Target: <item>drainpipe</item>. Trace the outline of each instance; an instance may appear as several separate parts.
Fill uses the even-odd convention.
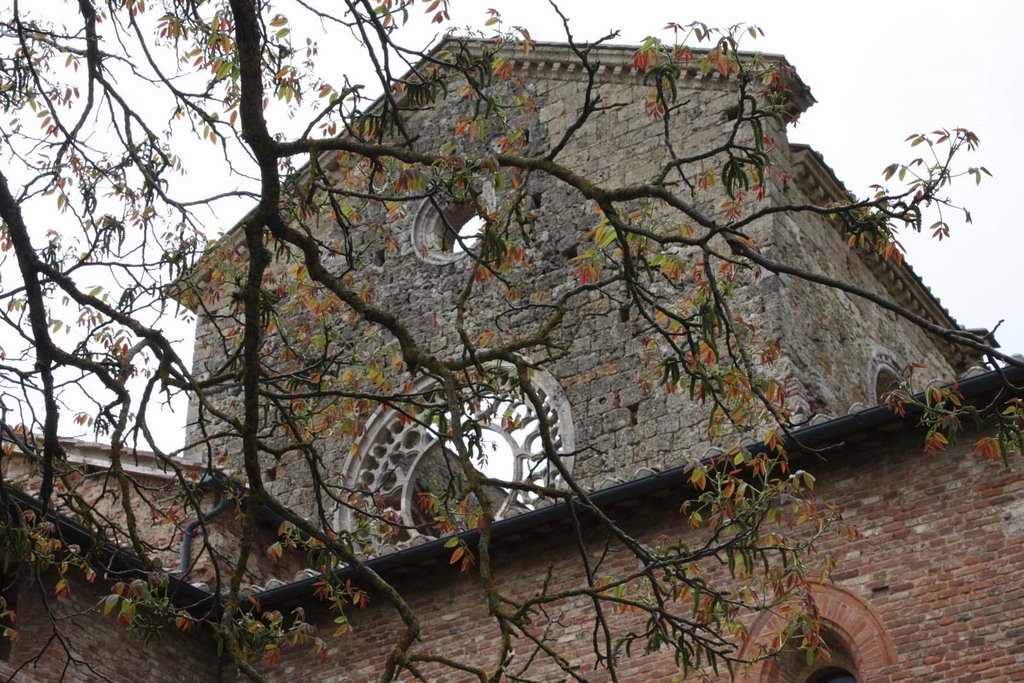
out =
[[[185,577],[191,569],[192,561],[192,540],[200,525],[212,520],[224,512],[230,501],[226,488],[217,476],[208,470],[199,481],[199,486],[210,485],[216,486],[221,496],[213,509],[201,514],[186,527],[183,537],[180,555],[180,567],[174,573]]]

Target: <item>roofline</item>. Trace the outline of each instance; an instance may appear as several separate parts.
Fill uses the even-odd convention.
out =
[[[892,426],[907,428],[920,411],[912,408],[902,417],[882,405],[790,432],[785,441],[785,448],[793,454],[840,444],[853,436]],[[110,542],[99,540],[87,529],[51,509],[45,517],[58,526],[62,540],[97,552],[105,571],[142,577],[149,571],[134,554]],[[642,499],[669,488],[690,486],[691,465],[687,463],[657,473],[597,490],[588,496],[594,505],[606,507],[637,499]],[[435,561],[451,554],[446,545],[453,536],[448,536],[367,560],[364,565],[378,574]],[[976,400],[1009,388],[1017,395],[1024,395],[1024,367],[1006,367],[964,379],[955,384],[966,401]],[[492,526],[492,538],[500,538],[526,532],[570,517],[570,504],[559,503],[494,522]],[[221,597],[189,583],[186,578],[168,573],[168,595],[175,604],[201,616],[217,612],[221,607]],[[271,608],[311,596],[320,577],[316,576],[255,593],[242,609]],[[32,496],[10,488],[8,495],[19,506],[42,513],[42,505]],[[333,572],[339,580],[358,579],[358,573],[352,566],[346,566]],[[478,543],[480,535],[476,529],[456,534],[471,547]],[[767,448],[762,442],[747,446],[752,453],[764,452]],[[701,461],[708,465],[716,455],[709,454]]]
[[[892,259],[886,259],[874,253],[859,251],[865,264],[876,276],[892,297],[940,326],[960,330],[964,329],[924,282],[905,258],[899,263]],[[849,190],[825,161],[822,154],[809,145],[802,143],[790,143],[789,147],[793,155],[793,179],[812,202],[823,204],[827,202],[841,203],[858,201],[857,197]],[[947,359],[955,369],[962,370],[979,359],[980,355],[949,342],[943,342]],[[970,330],[984,335],[994,347],[999,347],[990,331]],[[796,174],[796,170],[803,170],[804,174]]]
[[[102,568],[104,578],[114,578],[107,574],[122,575],[129,577],[143,577],[152,570],[146,568],[140,559],[132,553],[108,541],[99,540],[92,532],[50,508],[44,517],[57,526],[61,539],[66,543],[78,545],[85,551],[94,553],[92,560]],[[177,577],[168,572],[162,572],[168,577],[167,595],[173,603],[201,617],[219,610],[220,604],[213,594],[189,583],[186,579]],[[41,515],[43,511],[40,501],[34,497],[13,489],[8,489],[7,494],[20,509],[30,509]]]
[[[158,456],[152,451],[134,448],[129,448],[121,456],[121,468],[127,473],[161,479],[176,479],[178,472],[190,472],[198,477],[208,469],[205,463],[198,463],[175,457],[166,458]],[[68,462],[85,466],[106,469],[111,468],[110,445],[98,442],[89,441],[68,437],[63,437],[58,440],[65,451],[65,457]]]
[[[529,52],[506,46],[503,51],[518,69],[535,67],[537,73],[542,69],[569,74],[580,71],[579,60],[572,51],[569,43],[554,41],[534,41]],[[636,78],[640,75],[632,63],[633,54],[642,46],[631,44],[602,44],[590,48],[589,56],[599,65],[597,73],[599,79],[610,76]],[[793,65],[781,54],[739,50],[740,57],[749,58],[759,56],[771,62],[782,65],[792,75],[788,85],[792,86],[793,116],[802,114],[816,102],[808,85],[802,81]],[[203,267],[208,253],[240,234],[239,230],[255,213],[258,207],[254,206],[207,246],[206,250],[189,269],[172,284],[174,288],[180,282],[197,275],[202,279]],[[424,57],[395,80],[405,81],[418,70],[437,60],[438,56],[451,46],[460,43],[487,44],[488,39],[454,35],[445,35],[433,46],[423,52]],[[716,74],[702,76],[695,60],[685,71],[685,79],[710,80],[721,78]],[[367,107],[366,112],[378,111],[384,104],[385,99],[382,93]],[[708,49],[692,48],[692,52],[698,56],[710,53]],[[300,175],[308,171],[311,162],[307,161],[296,172]],[[194,308],[182,302],[180,295],[175,295],[178,302],[195,312]],[[405,94],[399,94],[396,99],[400,102],[404,100]]]
[[[158,479],[169,480],[176,479],[179,471],[193,473],[197,478],[208,469],[206,465],[175,457],[165,458],[157,455],[152,451],[130,447],[125,449],[121,455],[121,467],[126,473]],[[87,468],[109,469],[112,465],[109,444],[70,437],[59,437],[59,445],[64,451],[63,459],[69,463]],[[17,458],[28,459],[28,455],[18,448],[13,455]],[[30,437],[41,441],[42,435],[34,435]],[[9,439],[5,436],[0,441],[10,443]]]
[[[785,440],[786,449],[793,453],[839,444],[856,435],[890,426],[911,427],[911,417],[919,416],[920,410],[910,409],[904,417],[893,413],[884,404],[794,431]],[[648,496],[665,489],[690,484],[691,464],[685,464],[651,475],[598,490],[589,495],[590,502],[599,506],[608,506]],[[450,555],[451,549],[447,545],[451,535],[386,555],[377,556],[366,561],[365,566],[379,574],[436,560]],[[970,400],[990,396],[1009,386],[1019,395],[1024,394],[1024,367],[1006,367],[962,380],[955,384],[965,399]],[[494,522],[491,528],[492,539],[526,532],[541,526],[569,518],[570,504],[559,503]],[[266,590],[255,595],[262,609],[271,608],[312,595],[319,577],[312,577]],[[348,565],[333,572],[339,580],[358,579],[357,571]],[[478,543],[480,534],[474,529],[456,535],[472,547]],[[767,448],[762,442],[748,447],[751,452],[763,452]],[[702,462],[707,463],[715,456],[708,456]]]
[[[559,71],[563,65],[567,67],[564,73],[571,73],[579,67],[579,60],[569,43],[560,41],[532,41],[528,52],[512,46],[505,46],[502,51],[511,58],[516,66],[542,65]],[[633,56],[642,46],[636,44],[603,43],[589,46],[588,58],[598,67],[597,75],[618,74],[634,77],[640,75],[633,63]],[[793,86],[793,103],[797,114],[802,113],[816,102],[808,85],[800,78],[794,65],[789,62],[783,54],[743,50],[736,53],[743,59],[758,57],[782,66],[791,74],[792,80],[787,84]],[[485,44],[492,41],[486,39],[454,35],[448,35],[425,54],[434,57],[453,43],[470,43]],[[694,59],[684,71],[685,76],[694,79],[727,81],[714,73],[707,76],[701,75],[699,66]],[[689,50],[697,58],[712,53],[711,49],[694,47]],[[588,43],[580,43],[577,47],[586,48]],[[417,64],[417,68],[426,61]]]

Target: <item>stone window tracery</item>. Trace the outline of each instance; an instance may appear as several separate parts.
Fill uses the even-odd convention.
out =
[[[481,503],[461,499],[460,492],[465,483],[465,474],[457,458],[455,445],[444,437],[451,416],[441,411],[404,414],[396,410],[379,410],[372,417],[354,455],[347,461],[344,473],[348,487],[359,492],[353,496],[353,504],[373,515],[393,522],[378,545],[406,545],[447,533],[436,524],[435,513],[425,502],[434,502],[450,517],[464,516]],[[542,419],[548,424],[555,449],[563,465],[571,472],[575,444],[569,405],[555,379],[537,372],[531,379],[545,407],[540,416],[518,389],[512,371],[502,372],[489,388],[467,395],[463,407],[464,442],[475,468],[491,479],[560,488],[565,482],[553,463],[545,456],[540,431]],[[486,486],[486,495],[498,520],[541,507],[546,502],[533,492],[495,485]],[[339,527],[354,530],[358,513],[344,506],[339,513]]]

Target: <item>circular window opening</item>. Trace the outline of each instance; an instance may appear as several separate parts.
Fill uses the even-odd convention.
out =
[[[517,476],[516,455],[513,444],[526,441],[524,430],[516,430],[510,435],[514,441],[507,440],[505,436],[492,429],[481,429],[480,445],[476,459],[476,464],[481,473],[489,478],[508,481],[514,480]]]
[[[486,226],[486,220],[479,212],[477,203],[473,201],[463,201],[445,205],[434,199],[428,199],[422,204],[415,217],[412,232],[413,249],[420,258],[429,263],[442,264],[454,262],[476,247]],[[493,207],[493,193],[487,191],[490,186],[486,186],[480,198],[486,207]]]
[[[449,208],[442,216],[442,220],[438,221],[440,232],[440,243],[444,252],[455,255],[461,254],[474,248],[479,241],[486,223],[483,217],[479,216],[474,205],[470,201]]]

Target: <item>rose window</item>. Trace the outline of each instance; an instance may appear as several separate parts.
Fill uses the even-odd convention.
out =
[[[355,530],[358,507],[370,518],[385,521],[382,543],[403,545],[421,537],[436,537],[461,526],[481,502],[463,496],[467,476],[448,435],[451,416],[443,412],[411,414],[379,410],[372,418],[356,453],[345,466],[347,487],[354,491],[350,506],[343,506],[339,515],[340,528]],[[540,427],[543,419],[549,427],[553,445],[564,467],[571,471],[574,443],[568,403],[554,379],[542,376],[532,378],[544,406],[541,414],[517,391],[512,375],[503,375],[497,386],[465,398],[462,415],[465,449],[475,470],[496,482],[485,486],[484,493],[497,520],[535,509],[546,502],[536,493],[499,484],[526,483],[544,487],[558,487],[565,484],[555,465],[544,454]]]

